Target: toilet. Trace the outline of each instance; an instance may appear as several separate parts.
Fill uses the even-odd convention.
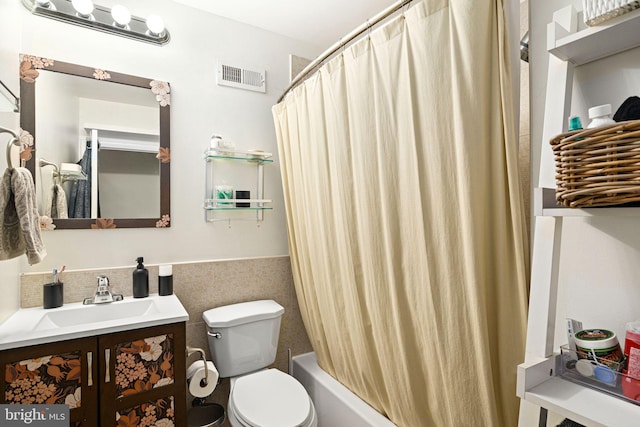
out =
[[[317,417],[313,402],[302,385],[293,377],[274,368],[267,368],[275,361],[282,315],[285,309],[273,300],[260,300],[224,306],[208,310],[203,313],[203,318],[207,325],[208,342],[213,361],[221,378],[230,378],[230,392],[227,413],[230,424],[234,427],[317,427]]]

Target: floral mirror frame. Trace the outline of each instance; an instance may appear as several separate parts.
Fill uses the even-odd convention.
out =
[[[143,88],[151,90],[159,104],[160,123],[159,130],[159,151],[156,156],[160,162],[160,218],[89,218],[51,219],[47,217],[41,217],[41,227],[48,230],[55,229],[104,229],[127,228],[161,228],[170,227],[171,221],[170,210],[170,83],[135,76],[28,55],[20,55],[20,138],[21,146],[20,159],[27,162],[25,166],[35,178],[37,141],[36,128],[35,105],[36,90],[35,85],[38,77],[43,70],[116,83]]]

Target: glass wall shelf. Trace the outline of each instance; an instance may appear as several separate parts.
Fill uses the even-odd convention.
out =
[[[269,199],[205,199],[204,209],[209,210],[272,210],[272,207],[263,206],[263,204],[270,203],[273,201]],[[248,203],[253,204],[250,206],[235,206],[236,201],[238,203]]]
[[[205,152],[206,159],[213,159],[236,160],[265,163],[271,163],[273,162],[271,153],[267,153],[260,151],[239,151],[235,150],[233,151],[221,149],[210,149]]]
[[[206,176],[205,195],[203,207],[206,222],[241,220],[247,220],[249,215],[241,215],[242,212],[255,212],[255,219],[259,224],[264,218],[264,211],[273,209],[270,205],[273,200],[264,198],[264,165],[273,163],[272,154],[258,150],[248,151],[233,150],[218,148],[211,148],[205,151]],[[239,198],[237,194],[235,198],[216,198],[216,196],[221,197],[215,188],[227,185],[231,189],[235,189],[244,191],[247,198]],[[229,214],[223,218],[219,217],[221,212]],[[233,197],[235,192],[231,190],[228,196]],[[244,166],[246,173],[241,171]]]
[[[74,181],[83,181],[87,180],[87,175],[80,171],[77,172],[73,171],[63,171],[61,172],[55,172],[53,173],[54,177],[58,177],[63,181],[61,182]]]

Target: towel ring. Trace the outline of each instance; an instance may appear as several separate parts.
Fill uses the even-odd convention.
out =
[[[13,131],[12,130],[1,127],[0,128],[0,133],[8,133],[14,137],[8,142],[6,150],[6,156],[7,164],[8,168],[13,168],[11,160],[11,150],[13,145],[20,146],[18,134]]]
[[[54,168],[54,172],[52,174],[56,184],[62,184],[62,179],[59,168],[55,163],[51,162],[48,161],[42,158],[40,158],[38,162],[38,166],[41,168],[45,166],[51,166]]]

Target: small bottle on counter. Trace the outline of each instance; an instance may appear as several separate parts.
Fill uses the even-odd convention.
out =
[[[133,273],[133,298],[143,298],[149,296],[148,270],[144,267],[143,262],[143,257],[138,257],[137,260],[138,265],[136,269]]]
[[[611,117],[612,108],[610,104],[606,104],[602,105],[596,106],[589,108],[588,113],[589,118],[591,121],[587,127],[589,129],[604,126],[612,125],[617,124]]]
[[[172,266],[173,265],[159,265],[159,275],[158,292],[160,296],[165,296],[173,294]]]

